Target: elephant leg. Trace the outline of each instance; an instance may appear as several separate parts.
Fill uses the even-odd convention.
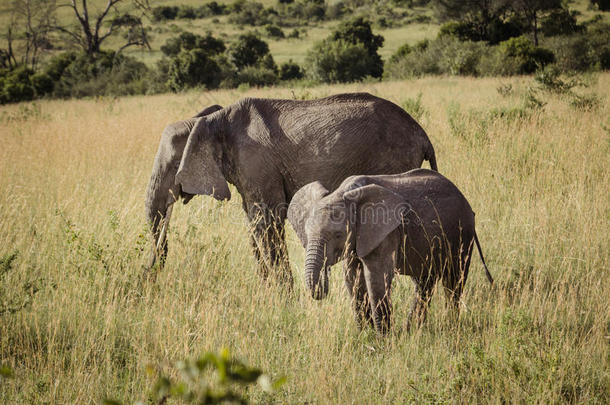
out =
[[[371,313],[370,306],[364,274],[364,268],[360,259],[354,257],[346,260],[345,269],[345,284],[352,300],[352,308],[353,308],[356,320],[360,328],[363,328],[367,323],[374,327],[373,319]]]
[[[406,330],[409,331],[414,323],[418,328],[423,324],[426,318],[429,305],[431,299],[434,286],[437,278],[431,275],[422,280],[414,280],[415,289],[415,293],[407,319]]]
[[[268,280],[270,277],[292,289],[293,281],[288,259],[285,242],[285,233],[284,228],[285,212],[279,209],[276,210],[256,204],[250,204],[244,203],[252,228],[251,239],[255,256],[258,262],[258,271],[264,280]]]
[[[472,249],[472,243],[468,248],[464,249],[463,248],[453,254],[453,259],[451,262],[451,268],[447,269],[443,282],[447,304],[451,305],[453,314],[458,317],[459,313],[459,303],[468,276]]]
[[[390,330],[391,324],[391,302],[390,298],[391,290],[391,285],[394,273],[392,258],[386,257],[373,265],[370,263],[365,263],[364,268],[364,276],[367,288],[372,318],[376,330],[384,334]]]

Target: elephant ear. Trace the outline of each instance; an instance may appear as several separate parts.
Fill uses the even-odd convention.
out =
[[[193,118],[199,118],[213,113],[222,109],[223,107],[219,105],[213,105],[208,107],[207,107],[195,115]]]
[[[211,133],[208,120],[204,117],[199,119],[191,131],[189,135],[175,179],[175,184],[180,184],[183,191],[190,194],[209,195],[213,196],[216,200],[230,200],[231,194],[228,185],[223,175],[220,170],[218,163],[221,158],[221,146],[218,140],[217,134]]]
[[[329,191],[318,181],[307,184],[298,190],[293,197],[288,208],[287,217],[294,230],[302,243],[303,247],[307,247],[307,238],[305,226],[313,211],[316,203],[321,199],[328,195]]]
[[[359,257],[365,257],[370,253],[395,229],[401,224],[403,214],[408,207],[403,197],[389,189],[375,184],[371,184],[346,192],[343,197],[349,207],[353,207],[350,222],[352,222],[355,230],[355,234],[356,252]]]

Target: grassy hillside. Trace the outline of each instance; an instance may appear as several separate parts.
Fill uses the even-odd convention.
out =
[[[0,362],[14,369],[15,378],[0,381],[0,403],[97,403],[106,396],[129,402],[145,398],[154,381],[146,371],[148,365],[173,373],[172,362],[225,346],[242,359],[275,375],[287,375],[287,382],[274,398],[250,390],[251,399],[267,403],[565,403],[608,403],[610,396],[609,342],[610,218],[610,120],[610,73],[594,77],[588,91],[603,98],[593,110],[575,110],[567,97],[542,92],[535,96],[547,103],[541,111],[521,107],[533,82],[528,78],[494,79],[432,78],[410,81],[294,89],[295,97],[317,97],[344,91],[367,91],[405,105],[417,116],[436,147],[440,170],[460,187],[477,213],[478,233],[497,287],[489,289],[478,257],[473,262],[459,322],[452,322],[445,310],[443,294],[436,293],[427,325],[409,334],[401,330],[413,288],[406,276],[395,279],[393,300],[396,329],[382,340],[369,330],[359,331],[353,320],[339,265],[333,271],[329,299],[314,303],[303,290],[303,252],[291,230],[287,236],[296,285],[295,297],[286,297],[278,287],[261,285],[250,249],[239,196],[224,204],[199,196],[186,206],[176,205],[170,236],[170,251],[166,267],[154,284],[139,284],[147,246],[143,199],[161,131],[168,123],[191,115],[210,103],[229,104],[244,96],[293,97],[291,88],[278,88],[71,101],[45,101],[1,107],[0,128],[0,259]]]

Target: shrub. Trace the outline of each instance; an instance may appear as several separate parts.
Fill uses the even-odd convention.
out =
[[[174,91],[179,91],[189,87],[201,86],[202,85],[208,88],[214,88],[218,86],[222,78],[220,68],[216,62],[212,59],[208,53],[201,49],[183,50],[175,57],[170,60],[168,72],[168,86]]]
[[[610,23],[599,22],[591,25],[588,29],[587,37],[590,43],[595,62],[598,68],[605,70],[610,69]]]
[[[591,46],[590,39],[585,35],[579,34],[572,36],[560,36],[549,38],[544,40],[544,45],[550,49],[555,54],[556,64],[560,70],[565,72],[570,71],[584,71],[589,69],[594,66],[596,61],[595,54]]]
[[[54,82],[52,94],[56,97],[76,97],[106,95],[117,95],[138,94],[147,92],[148,85],[145,79],[150,72],[144,64],[130,57],[112,52],[105,51],[93,56],[71,53],[64,55],[60,55],[52,60],[45,72]]]
[[[246,1],[246,2],[233,3],[234,10],[229,19],[230,22],[237,24],[244,25],[259,26],[271,23],[272,21],[271,17],[278,14],[273,8],[265,8],[262,3]]]
[[[416,121],[420,122],[427,114],[425,107],[424,108],[421,101],[422,95],[421,91],[416,98],[408,98],[404,100],[401,104],[402,108],[413,117]]]
[[[610,0],[590,0],[591,3],[596,5],[600,11],[610,11]]]
[[[304,77],[304,73],[299,65],[290,60],[280,66],[280,71],[279,75],[281,80],[291,80],[300,79]]]
[[[278,79],[278,76],[275,71],[266,67],[262,66],[247,66],[240,70],[237,74],[237,84],[247,84],[250,86],[257,86],[257,87],[273,85],[277,83]]]
[[[54,83],[52,78],[48,74],[41,72],[42,73],[37,73],[31,76],[31,82],[33,87],[35,91],[36,97],[41,97],[52,92],[54,87]]]
[[[462,21],[449,21],[441,26],[439,30],[438,37],[454,37],[459,39],[463,41],[466,40],[480,40],[479,36],[475,32],[472,24]]]
[[[66,52],[55,56],[50,60],[45,69],[45,73],[50,76],[53,81],[58,81],[61,77],[66,68],[76,59],[78,54],[75,52]]]
[[[232,63],[240,70],[247,66],[257,65],[262,58],[269,54],[269,48],[267,43],[259,38],[256,33],[248,33],[240,35],[237,41],[229,47],[229,53]]]
[[[178,13],[178,6],[160,6],[152,8],[152,15],[153,21],[158,22],[175,19]]]
[[[448,36],[457,38],[463,41],[485,41],[491,44],[495,44],[520,35],[527,29],[516,20],[502,20],[499,16],[495,16],[484,23],[476,20],[472,21],[449,21],[441,26],[438,36],[441,37]]]
[[[269,24],[264,27],[266,35],[272,38],[279,38],[277,39],[285,38],[285,35],[281,28],[277,26],[272,24]]]
[[[389,63],[385,67],[385,76],[396,79],[401,79],[428,74],[442,74],[439,64],[439,58],[441,57],[440,48],[436,45],[440,42],[448,39],[440,38],[434,41],[421,41],[414,47],[410,47],[409,45],[405,45],[399,49],[397,53],[391,58]],[[459,41],[456,39],[450,39],[448,40]]]
[[[183,6],[185,5],[181,6],[180,6],[176,15],[176,18],[181,19],[194,19],[198,17],[197,13],[194,7],[188,6]]]
[[[182,378],[177,381],[159,370],[150,370],[157,375],[157,380],[149,397],[154,403],[163,404],[177,401],[181,403],[212,404],[230,403],[245,404],[250,403],[246,394],[249,386],[256,386],[268,394],[276,392],[285,382],[285,377],[273,379],[258,368],[249,366],[230,355],[228,349],[222,349],[219,354],[208,352],[193,360],[184,360],[177,363],[175,367],[180,373],[170,373],[182,375]],[[0,370],[0,377],[12,377],[12,371],[3,366]],[[104,405],[120,405],[118,401],[110,399],[103,400]]]
[[[378,78],[383,74],[383,63],[377,51],[384,41],[382,36],[373,34],[370,23],[362,18],[358,18],[343,23],[326,39],[315,44],[307,56],[307,62],[310,67],[310,72],[313,79],[324,82],[346,82],[360,80],[367,76]]]
[[[307,56],[308,71],[313,80],[326,83],[348,82],[360,80],[371,74],[370,66],[375,64],[375,61],[371,60],[369,53],[363,44],[354,44],[339,40],[339,41],[326,40],[316,43]]]
[[[377,51],[383,44],[384,40],[383,36],[373,34],[371,27],[370,22],[361,17],[344,22],[333,32],[332,37],[333,41],[344,41],[353,44],[362,44],[367,51],[369,58],[368,75],[375,77],[381,77],[383,73],[383,62]]]
[[[326,17],[329,19],[339,19],[346,13],[346,9],[345,4],[343,1],[338,1],[328,5],[326,12]]]
[[[203,50],[211,55],[218,54],[224,52],[226,48],[223,41],[215,38],[209,33],[204,37],[200,35],[187,32],[183,32],[177,37],[171,38],[166,41],[165,44],[161,46],[161,51],[168,56],[176,56],[182,50],[202,49]]]
[[[541,21],[540,30],[544,35],[548,37],[562,35],[570,35],[584,31],[584,26],[578,25],[576,18],[576,12],[563,8],[559,9],[553,10]]]
[[[555,61],[554,53],[546,48],[537,47],[525,36],[512,38],[499,44],[498,50],[504,59],[512,60],[516,62],[518,74],[532,73],[539,68]]]
[[[601,99],[597,94],[593,93],[592,94],[586,95],[573,94],[569,104],[574,108],[583,111],[590,111],[598,109],[601,104]]]
[[[212,1],[208,3],[201,7],[201,9],[207,9],[206,16],[209,14],[210,15],[220,15],[228,13],[227,6],[223,4],[219,4],[219,3],[215,1]]]
[[[479,63],[483,54],[489,49],[484,43],[469,41],[461,42],[454,39],[449,39],[444,41],[440,41],[434,45],[439,47],[441,56],[438,63],[440,71],[447,74],[456,75],[478,76],[480,74],[479,69]]]
[[[298,0],[283,7],[282,12],[282,17],[290,17],[298,20],[315,21],[323,20],[326,15],[326,6],[324,0]]]
[[[481,74],[479,67],[481,59],[489,53],[489,47],[482,42],[462,41],[452,36],[442,36],[433,41],[423,41],[414,46],[404,45],[391,57],[386,69],[386,76],[393,78],[404,78],[429,74],[476,75]]]
[[[34,98],[35,92],[34,86],[32,85],[31,78],[34,73],[33,71],[25,66],[20,66],[12,70],[6,70],[0,73],[0,104],[32,100]]]
[[[561,94],[570,93],[573,88],[581,84],[580,80],[572,79],[566,79],[562,78],[560,69],[555,65],[551,65],[546,68],[541,70],[536,74],[534,79],[538,84],[541,89],[553,93]]]

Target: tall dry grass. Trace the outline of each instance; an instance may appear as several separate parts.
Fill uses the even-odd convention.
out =
[[[478,258],[474,259],[459,321],[454,323],[445,311],[443,294],[435,294],[428,322],[422,329],[407,334],[400,329],[412,291],[407,277],[395,279],[393,298],[396,331],[381,340],[370,330],[358,331],[351,313],[339,265],[333,271],[329,299],[314,303],[302,289],[303,252],[292,232],[287,236],[296,284],[296,297],[286,297],[278,287],[261,285],[249,247],[247,228],[237,192],[228,204],[201,197],[174,210],[167,266],[153,285],[139,282],[148,247],[142,201],[161,131],[167,123],[190,116],[211,103],[227,105],[244,96],[293,97],[292,89],[269,89],[74,101],[49,101],[1,107],[0,136],[0,258],[18,251],[16,260],[0,276],[0,362],[14,369],[15,378],[0,381],[0,403],[97,403],[106,396],[129,402],[144,398],[154,382],[145,370],[149,364],[172,373],[172,362],[225,346],[245,361],[289,380],[273,398],[252,389],[252,400],[281,403],[532,403],[608,403],[610,399],[610,312],[609,307],[610,185],[610,74],[602,74],[588,91],[604,97],[593,111],[576,110],[565,96],[538,93],[547,104],[543,110],[509,109],[523,104],[531,78],[497,79],[429,78],[412,81],[294,89],[296,97],[317,97],[344,91],[367,91],[400,103],[422,94],[417,115],[436,147],[440,170],[460,187],[477,213],[477,230],[497,286],[490,290]],[[513,87],[504,97],[495,89],[502,84]]]

